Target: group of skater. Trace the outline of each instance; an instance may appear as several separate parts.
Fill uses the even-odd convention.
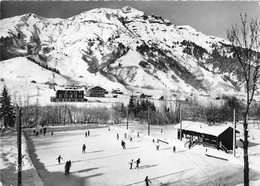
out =
[[[82,153],[86,153],[86,145],[84,143],[82,146]],[[85,137],[91,136],[90,135],[90,131],[88,130],[86,131],[85,132]]]
[[[140,159],[139,157],[135,162],[133,159],[129,162],[130,166],[130,169],[134,168],[133,167],[133,163],[136,163],[136,168],[140,168],[139,167],[140,162],[141,164]]]
[[[126,142],[123,140],[121,140],[121,145],[123,149],[126,149]],[[133,138],[129,135],[129,141],[132,142],[133,142]],[[124,136],[125,140],[127,138],[127,134],[125,132]],[[119,135],[117,132],[117,140],[119,140]]]
[[[71,162],[71,160],[67,161],[66,161],[64,169],[65,171],[65,175],[66,175],[70,174]],[[58,160],[58,164],[61,164],[61,160],[62,160],[64,159],[60,156],[62,155],[60,155],[55,159]],[[87,148],[85,144],[83,144],[82,147],[82,153],[86,153],[86,148]],[[85,137],[89,136],[90,135],[90,131],[88,130],[86,131],[85,132]],[[43,131],[47,131],[45,130],[47,129],[43,130]],[[34,133],[36,133],[35,131]]]
[[[158,139],[155,145],[156,146],[156,150],[159,150],[160,146],[159,141]],[[173,147],[173,149],[172,147],[174,154],[176,152],[176,148],[174,144]],[[152,140],[154,144],[155,142],[154,138],[153,140]]]
[[[71,162],[71,160],[67,161],[66,161],[64,169],[65,171],[65,175],[66,175],[70,174]],[[60,156],[62,155],[60,155],[55,159],[58,160],[59,165],[60,164],[62,159],[64,159]]]
[[[39,130],[34,129],[33,132],[34,135],[37,136],[39,135],[39,133],[44,135],[46,135],[47,131],[46,125],[45,127],[42,127],[39,131],[39,132],[37,131]],[[52,130],[50,134],[53,135],[53,131]]]
[[[91,136],[90,135],[90,131],[88,130],[86,131],[85,132],[85,137]]]
[[[134,164],[135,164],[135,168],[138,169],[140,165],[141,161],[140,158],[137,158],[135,162],[134,159],[130,159],[132,160],[128,163],[130,166],[130,170],[133,169]],[[67,161],[66,161],[64,169],[66,175],[70,174],[71,164],[71,160]],[[147,175],[144,180],[146,186],[149,186],[150,183],[152,183],[150,179],[149,179]],[[127,135],[125,132],[122,136],[126,139],[128,137],[129,137],[130,143],[133,140],[131,136],[130,135],[128,136]],[[123,138],[121,141],[121,145],[123,149],[126,149],[126,143]],[[83,144],[82,147],[82,152],[83,154],[86,153],[87,146],[85,145],[87,144]],[[58,163],[61,164],[61,160],[63,160],[63,158],[59,155],[56,160],[58,160]],[[90,131],[88,130],[86,131],[85,132],[85,137],[91,136],[90,135]],[[159,150],[159,141],[157,141],[156,146],[156,150]],[[119,140],[119,133],[117,133],[116,136],[117,140]],[[177,147],[173,146],[173,152],[176,152],[176,148]],[[42,132],[44,132],[44,136],[46,132],[46,128],[45,131],[43,128]],[[138,131],[137,133],[137,137],[140,137],[140,135]],[[109,130],[107,131],[110,131],[110,127]],[[155,142],[155,140],[152,141]]]

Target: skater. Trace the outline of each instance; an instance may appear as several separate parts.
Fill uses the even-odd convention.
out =
[[[176,150],[176,147],[174,145],[173,147],[173,151],[175,154]]]
[[[42,127],[40,130],[40,134],[42,134]]]
[[[59,165],[62,158],[63,159],[60,154],[56,160],[58,160]]]
[[[88,129],[88,136],[90,136],[90,131]]]
[[[136,163],[136,168],[139,168],[140,160],[140,158],[138,158],[135,163]]]
[[[117,132],[117,141],[119,138],[119,134]]]
[[[110,127],[108,127],[108,131],[110,131]]]
[[[53,135],[53,131],[51,131],[51,135]]]
[[[139,137],[139,132],[137,132],[137,137]]]
[[[87,131],[85,131],[85,137],[87,137]]]
[[[131,143],[133,140],[131,136],[130,137],[129,139]]]
[[[148,176],[146,176],[145,181],[144,179],[146,186],[149,186],[149,182],[152,183],[148,178]]]
[[[43,129],[43,135],[47,134],[46,133],[47,128],[45,126]]]
[[[71,164],[71,160],[69,160],[68,163],[68,175],[70,172]]]
[[[67,161],[66,161],[64,169],[65,169],[65,175],[69,174],[68,173],[69,166],[69,162]]]
[[[34,135],[36,132],[35,128],[33,131]]]
[[[121,144],[123,149],[126,149],[126,144],[122,139]]]
[[[134,162],[133,159],[129,162],[130,166],[130,169],[132,169],[132,166]]]
[[[35,135],[38,136],[39,133],[38,132],[37,130]]]
[[[161,128],[161,133],[163,133],[163,130]]]
[[[83,144],[82,149],[82,153],[86,153],[85,150],[86,150],[86,146],[87,145]]]
[[[157,142],[156,146],[156,150],[159,150],[160,144],[159,146],[159,142]]]
[[[125,132],[124,137],[125,138],[127,138],[127,134]]]

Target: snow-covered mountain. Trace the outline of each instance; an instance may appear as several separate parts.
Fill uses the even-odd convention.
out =
[[[242,83],[234,73],[228,72],[226,68],[221,68],[221,64],[230,54],[230,43],[224,39],[212,36],[208,36],[188,26],[178,26],[163,18],[155,15],[149,15],[130,7],[124,7],[120,9],[108,9],[102,8],[90,10],[66,19],[53,18],[53,19],[40,17],[34,14],[28,14],[4,19],[0,21],[1,50],[0,79],[25,82],[34,81],[39,84],[54,83],[61,85],[68,84],[92,86],[99,85],[109,90],[118,88],[125,91],[135,88],[140,88],[154,90],[170,90],[174,92],[183,92],[195,94],[226,91],[233,92],[240,91]],[[224,59],[221,63],[217,61],[220,57]]]

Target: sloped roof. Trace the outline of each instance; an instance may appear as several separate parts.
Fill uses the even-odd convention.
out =
[[[88,90],[99,89],[105,91],[107,90],[99,86],[94,86],[96,87],[92,87]]]
[[[204,123],[198,122],[186,121],[182,121],[182,129],[185,130],[191,131],[199,133],[208,134],[214,136],[218,136],[230,127],[229,125],[214,126],[210,126]],[[180,129],[180,123],[175,126],[176,129]],[[238,132],[237,130],[236,132]]]

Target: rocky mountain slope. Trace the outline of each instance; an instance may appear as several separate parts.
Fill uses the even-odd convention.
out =
[[[2,79],[27,82],[35,81],[40,84],[49,83],[55,83],[59,85],[70,84],[93,86],[98,85],[108,89],[117,88],[125,91],[135,88],[140,88],[154,90],[170,90],[174,92],[182,92],[195,94],[217,92],[241,92],[242,82],[235,72],[236,67],[231,69],[227,60],[231,55],[229,42],[224,39],[212,36],[208,36],[188,26],[178,26],[159,16],[149,15],[130,7],[124,7],[120,9],[110,9],[100,8],[85,12],[66,19],[56,19],[45,18],[32,14],[28,14],[4,19],[0,21],[1,52],[0,75]]]

